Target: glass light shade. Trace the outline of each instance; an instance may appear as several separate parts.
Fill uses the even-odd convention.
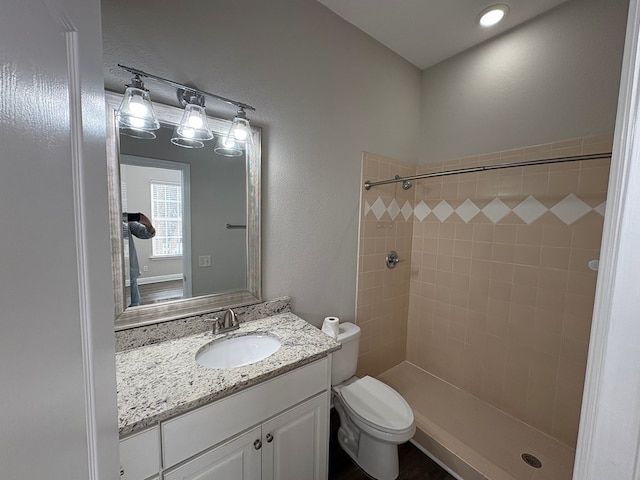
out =
[[[133,138],[140,139],[152,140],[156,138],[156,134],[150,130],[143,130],[119,126],[119,133]]]
[[[144,90],[134,87],[127,87],[121,104],[116,114],[118,126],[131,133],[125,133],[136,138],[155,138],[155,133],[150,137],[143,133],[136,134],[135,131],[148,132],[159,129],[160,125],[155,114],[148,92]]]
[[[171,139],[171,143],[177,146],[194,149],[204,148],[204,142],[200,140],[192,138],[183,137],[177,132],[179,127],[177,126]]]
[[[208,125],[206,113],[202,106],[194,104],[187,104],[180,123],[176,129],[176,134],[184,139],[202,142],[210,140],[214,137]]]
[[[233,120],[230,133],[236,141],[240,142],[244,142],[250,139],[250,124],[248,120],[237,115]]]
[[[235,141],[233,137],[226,135],[228,136],[222,136],[218,138],[216,146],[214,149],[214,152],[220,155],[231,157],[235,157],[243,155],[243,150],[238,142]]]

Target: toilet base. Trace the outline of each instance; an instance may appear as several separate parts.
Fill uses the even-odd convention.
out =
[[[357,442],[351,437],[340,427],[338,431],[338,442],[343,449],[355,462],[360,467],[369,475],[377,480],[396,480],[399,474],[398,447],[396,444],[386,443],[372,437],[361,431]]]
[[[334,395],[334,406],[340,418],[340,425],[337,435],[338,442],[341,447],[354,461],[359,467],[376,480],[394,480],[399,476],[398,444],[384,441],[373,437],[355,426],[347,414],[339,398]]]

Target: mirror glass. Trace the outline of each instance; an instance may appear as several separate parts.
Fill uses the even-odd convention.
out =
[[[194,149],[172,145],[171,138],[182,114],[182,109],[154,103],[154,108],[161,125],[154,139],[135,138],[118,129],[115,117],[122,95],[107,93],[108,135],[108,159],[113,271],[116,312],[116,330],[204,313],[212,310],[260,302],[260,130],[252,126],[252,141],[238,156],[224,156],[213,151],[218,138],[227,134],[231,125],[230,121],[207,117],[215,137],[202,148]]]

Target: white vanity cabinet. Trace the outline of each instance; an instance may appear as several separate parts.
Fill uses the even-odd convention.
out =
[[[155,458],[159,460],[154,471],[144,470],[140,476],[129,474],[126,464],[124,480],[146,480],[157,474],[165,480],[326,480],[328,475],[329,410],[330,396],[330,357],[326,357],[211,403],[162,422],[156,429],[156,454],[149,452],[151,433],[146,436],[146,449],[140,449],[141,442],[135,443],[129,437],[121,441],[121,462],[144,454],[147,459],[146,465],[152,464]],[[128,447],[137,449],[133,453]]]
[[[158,425],[125,438],[120,441],[120,448],[121,480],[139,480],[151,478],[157,479],[158,477],[161,465],[160,454],[160,433]]]
[[[325,480],[327,476],[327,412],[328,394],[325,392],[244,433],[224,444],[206,452],[164,474],[164,480]]]
[[[261,473],[261,451],[255,447],[261,436],[261,427],[257,427],[232,440],[201,455],[170,472],[164,474],[164,480],[249,480],[260,479]]]
[[[297,406],[266,422],[262,426],[262,480],[326,480],[328,473],[327,469],[328,453],[328,415],[329,393],[325,392]]]

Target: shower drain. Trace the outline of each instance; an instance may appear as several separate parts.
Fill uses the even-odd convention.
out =
[[[521,456],[524,462],[526,463],[530,466],[534,468],[541,468],[542,466],[542,462],[536,457],[535,456],[528,453],[523,453]]]

